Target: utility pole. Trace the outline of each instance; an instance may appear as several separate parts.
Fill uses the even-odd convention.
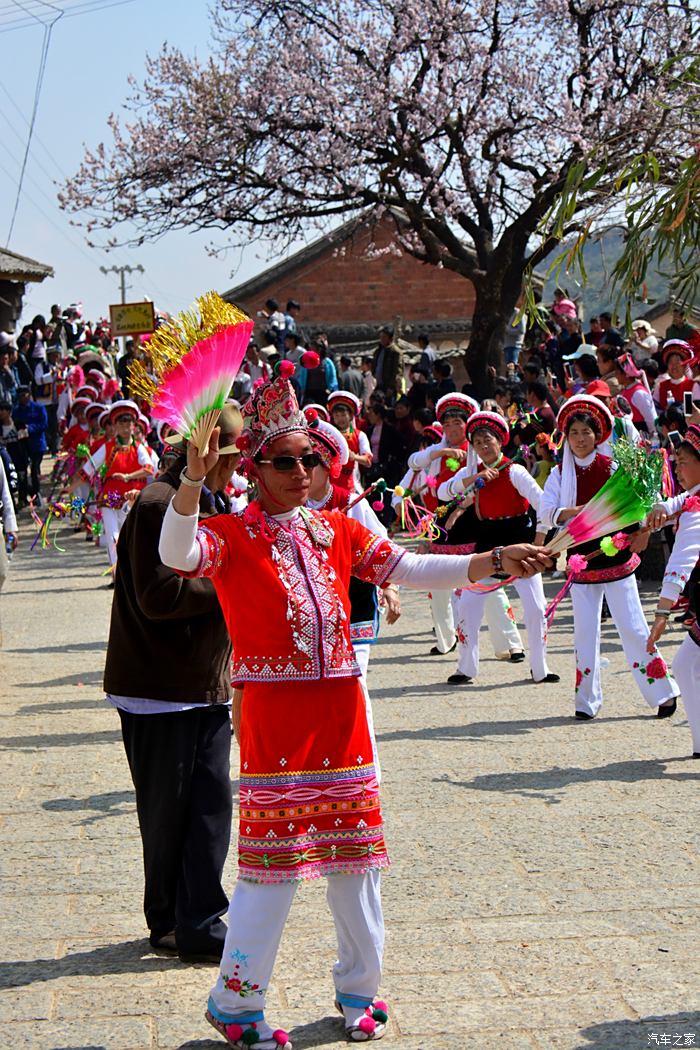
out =
[[[135,272],[144,273],[144,269],[142,265],[138,264],[133,267],[130,265],[118,266],[114,266],[107,268],[100,266],[100,271],[105,275],[111,272],[119,273],[120,279],[121,304],[126,302],[126,294],[127,288],[125,275]]]
[[[100,271],[106,275],[111,272],[117,273],[120,278],[120,284],[121,304],[126,303],[126,293],[127,289],[126,280],[126,273],[130,274],[135,272],[144,273],[144,268],[140,263],[133,267],[131,265],[115,266],[108,268],[100,266]],[[126,338],[124,337],[122,341],[122,351],[126,352]]]

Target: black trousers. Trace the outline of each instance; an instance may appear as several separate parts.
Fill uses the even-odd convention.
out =
[[[179,952],[196,953],[223,946],[226,928],[220,917],[228,909],[228,899],[221,882],[231,834],[232,792],[230,777],[231,732],[228,708],[224,704],[182,712],[137,715],[119,710],[122,734],[136,795],[137,811],[143,846],[145,879],[144,912],[153,939],[174,931]]]
[[[59,429],[57,411],[58,413],[58,404],[46,404],[47,419],[48,423],[46,435],[49,452],[53,455],[57,454],[59,446]]]

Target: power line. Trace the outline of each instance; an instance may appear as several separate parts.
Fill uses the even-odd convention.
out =
[[[135,2],[135,0],[87,0],[87,2],[81,3],[65,9],[62,12],[64,18],[71,18],[116,7]],[[27,11],[26,15],[18,17],[12,17],[0,18],[0,34],[29,27],[34,24],[32,20],[33,12]],[[35,16],[35,21],[43,21]]]
[[[47,2],[45,6],[57,12],[49,23],[42,23],[44,27],[42,47],[37,75],[33,105],[29,128],[20,174],[14,206],[6,243],[6,247],[9,246],[20,202],[33,131],[35,125],[53,29],[56,23],[62,16],[63,12]],[[19,0],[12,0],[20,10],[24,10]],[[42,22],[37,16],[32,15],[37,21]]]

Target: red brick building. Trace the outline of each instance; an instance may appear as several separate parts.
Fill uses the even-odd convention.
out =
[[[388,219],[374,226],[363,220],[352,220],[249,281],[225,292],[223,297],[255,316],[269,298],[277,299],[282,311],[290,298],[301,303],[300,324],[307,337],[325,329],[333,346],[358,353],[376,343],[377,328],[400,320],[400,332],[404,339],[414,342],[418,333],[425,332],[439,349],[466,346],[474,303],[474,290],[470,281],[450,271],[421,263],[396,247],[393,223]]]

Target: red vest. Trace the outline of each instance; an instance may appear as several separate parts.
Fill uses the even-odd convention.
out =
[[[335,485],[350,491],[354,491],[355,484],[354,479],[356,465],[354,460],[349,460],[341,469]],[[355,454],[359,454],[359,434],[356,428],[353,428],[351,432],[343,435],[351,452]]]
[[[431,490],[428,499],[423,498],[426,506],[429,511],[434,511],[439,503],[439,501],[433,494],[437,492],[440,486],[446,481],[453,477],[457,470],[461,469],[461,464],[455,470],[447,466],[447,461],[450,457],[445,452],[440,461],[440,470],[437,476],[437,484],[435,488]],[[465,440],[459,447],[463,450],[468,452],[469,446],[468,440]]]
[[[576,505],[582,505],[588,503],[609,478],[612,470],[612,460],[599,452],[589,467],[580,467],[576,465],[576,476],[577,486]]]
[[[529,508],[529,503],[515,488],[510,480],[510,460],[503,459],[507,465],[500,470],[498,478],[492,481],[487,481],[483,487],[476,490],[476,508],[478,516],[482,519],[494,519],[514,517],[526,514]],[[480,474],[487,468],[482,464],[479,469]]]
[[[78,423],[74,423],[65,433],[62,440],[62,449],[65,451],[73,451],[80,443],[86,443],[89,435],[88,428]]]
[[[665,410],[671,402],[682,404],[685,392],[693,392],[694,379],[687,377],[676,383],[672,382],[670,378],[662,381],[659,385],[658,392],[658,401],[662,409]]]
[[[632,420],[635,425],[640,424],[645,424],[644,417],[632,400],[633,395],[638,391],[648,393],[646,386],[641,382],[636,382],[630,386],[625,388],[621,392],[625,398],[629,401],[632,411]]]
[[[138,452],[136,444],[120,445],[114,439],[106,444],[106,470],[101,495],[101,502],[106,502],[107,495],[121,496],[134,489],[140,490],[146,486],[146,478],[136,480],[124,481],[112,477],[113,474],[120,473],[129,474],[143,469],[138,460]]]

